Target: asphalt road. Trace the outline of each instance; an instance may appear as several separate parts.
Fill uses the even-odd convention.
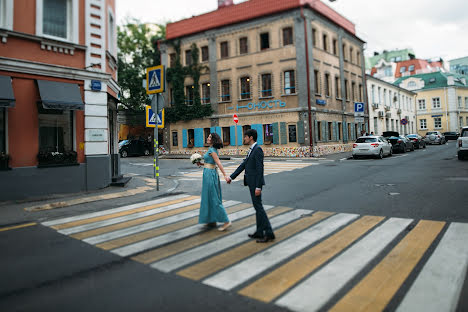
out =
[[[57,232],[50,228],[39,224],[23,228],[0,231],[0,311],[7,311],[193,311],[283,311],[280,307],[272,303],[265,303],[240,295],[234,291],[223,291],[174,274],[163,273],[126,257],[121,257]],[[468,161],[457,161],[454,141],[442,146],[429,146],[424,150],[395,155],[382,160],[372,159],[352,159],[303,161],[299,160],[267,162],[268,171],[263,196],[264,204],[316,211],[414,219],[407,232],[420,220],[433,220],[446,222],[440,234],[423,254],[421,261],[385,308],[390,311],[395,310],[446,231],[450,222],[468,222],[468,201],[466,194],[468,183]],[[160,164],[162,177],[176,181],[178,185],[176,191],[199,196],[201,188],[200,171],[187,160],[163,159]],[[133,157],[122,160],[122,173],[152,177],[152,159],[147,157]],[[236,182],[230,185],[222,183],[223,199],[249,203],[250,199],[247,189]],[[382,260],[387,252],[396,246],[403,233],[363,270],[367,273],[377,263]],[[466,278],[458,306],[459,312],[468,310],[468,286]],[[92,206],[97,211],[116,207],[114,202],[111,206],[105,201]],[[338,299],[353,287],[348,283],[333,299]],[[222,161],[227,168],[235,167],[242,160]],[[323,309],[329,309],[335,301],[330,301]],[[54,214],[54,218],[59,217],[59,212]],[[353,280],[362,278],[364,273]]]

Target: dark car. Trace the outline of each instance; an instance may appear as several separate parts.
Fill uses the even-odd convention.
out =
[[[119,143],[119,152],[122,158],[124,158],[128,156],[142,156],[142,155],[146,156],[150,155],[152,150],[151,148],[151,144],[147,141],[140,139],[133,139],[131,140],[124,140],[120,142]]]
[[[408,134],[406,137],[411,141],[413,142],[414,147],[418,149],[422,148],[426,148],[426,143],[425,141],[420,135],[416,134]]]
[[[455,132],[445,132],[443,133],[445,137],[445,139],[446,141],[451,140],[457,140],[459,136],[459,133]]]
[[[385,131],[387,132],[383,132],[383,137],[387,139],[392,145],[392,148],[393,152],[400,152],[404,153],[407,151],[414,151],[414,147],[413,142],[409,140],[405,137],[404,136],[400,136],[398,132],[392,131]]]

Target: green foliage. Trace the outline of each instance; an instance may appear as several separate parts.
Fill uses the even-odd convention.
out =
[[[121,104],[125,109],[134,110],[143,110],[145,106],[151,102],[148,97],[145,90],[142,86],[142,80],[146,78],[145,68],[160,65],[160,52],[157,46],[157,41],[165,38],[165,25],[157,25],[159,29],[155,35],[151,35],[151,31],[146,24],[142,24],[135,20],[131,20],[126,25],[118,27],[118,45],[119,49],[118,56],[118,82],[122,89]]]
[[[176,53],[175,63],[173,67],[167,69],[167,82],[171,84],[173,89],[173,97],[174,101],[173,106],[165,109],[165,118],[167,122],[172,123],[179,121],[186,121],[203,118],[212,115],[213,111],[210,105],[202,105],[200,98],[200,89],[199,82],[202,71],[207,68],[198,64],[199,56],[199,50],[195,44],[192,44],[191,49],[192,65],[184,67],[181,64],[181,58],[180,42],[178,41],[172,43]],[[184,81],[187,76],[192,77],[194,82],[194,100],[192,105],[187,105],[184,90]]]

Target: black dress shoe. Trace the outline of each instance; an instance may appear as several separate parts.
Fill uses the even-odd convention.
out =
[[[262,238],[256,240],[257,243],[266,243],[272,241],[276,240],[275,239],[275,237],[273,236],[266,236]]]
[[[260,239],[264,237],[263,236],[257,233],[251,233],[253,234],[248,234],[248,237],[252,238],[256,238]]]

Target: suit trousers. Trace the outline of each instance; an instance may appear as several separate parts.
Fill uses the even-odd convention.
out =
[[[253,205],[256,212],[256,224],[257,228],[256,233],[261,236],[272,237],[274,238],[274,236],[272,228],[267,215],[264,209],[261,196],[256,196],[255,193],[256,187],[249,185],[249,188]]]

